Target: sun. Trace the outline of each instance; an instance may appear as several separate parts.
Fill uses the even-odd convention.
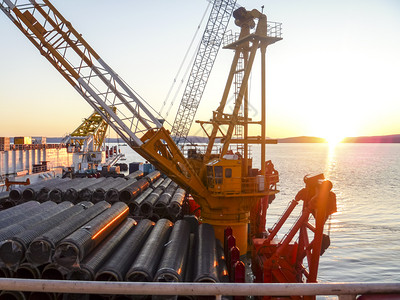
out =
[[[343,135],[335,134],[331,134],[324,137],[324,138],[330,146],[334,146],[343,141],[344,137]]]

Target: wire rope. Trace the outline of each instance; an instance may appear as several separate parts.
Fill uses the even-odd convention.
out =
[[[210,0],[205,10],[198,26],[186,52],[184,57],[176,74],[174,78],[171,86],[164,101],[160,110],[160,115],[162,115],[164,109],[168,101],[173,89],[174,88],[177,81],[177,79],[180,75],[181,71],[192,48],[194,42],[196,38],[207,13],[212,3]],[[169,112],[176,98],[176,95],[169,107],[168,112]],[[187,72],[186,72],[183,78],[185,78]],[[180,81],[183,82],[183,79]],[[183,84],[181,83],[180,87]]]

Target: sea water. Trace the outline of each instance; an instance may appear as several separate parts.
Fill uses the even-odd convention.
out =
[[[400,144],[339,144],[332,146],[325,144],[278,144],[276,145],[267,145],[266,157],[272,161],[279,172],[280,180],[278,187],[280,192],[268,209],[267,218],[267,227],[272,227],[289,203],[300,189],[304,187],[303,177],[308,174],[315,174],[324,173],[325,177],[333,182],[333,190],[336,194],[338,211],[330,217],[325,227],[325,233],[330,233],[331,245],[321,257],[318,276],[319,282],[377,282],[400,281]],[[137,161],[144,161],[128,147],[123,147],[128,162]],[[300,205],[288,221],[279,237],[283,236],[300,213]],[[255,167],[259,167],[260,148],[254,145],[251,149]]]
[[[333,190],[336,194],[338,211],[328,220],[325,230],[330,232],[331,245],[321,258],[318,277],[320,282],[375,282],[400,281],[400,144],[346,144],[342,143],[330,148],[328,144],[281,144],[267,147],[267,155],[274,163],[280,175],[280,188],[282,192],[270,206],[267,225],[272,226],[275,221],[287,204],[304,185],[302,177],[308,173],[314,174],[323,173],[333,184]]]

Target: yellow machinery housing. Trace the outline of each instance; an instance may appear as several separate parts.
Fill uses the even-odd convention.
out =
[[[233,227],[242,254],[247,252],[248,226],[251,208],[263,198],[272,196],[278,192],[276,188],[277,174],[269,174],[266,168],[265,147],[268,142],[266,137],[265,64],[266,47],[280,40],[280,23],[267,24],[267,19],[265,15],[256,10],[247,11],[243,6],[234,12],[235,24],[241,28],[240,37],[224,48],[235,50],[234,57],[220,104],[210,122],[200,122],[200,126],[211,125],[211,132],[205,131],[210,140],[206,151],[190,159],[185,157],[159,119],[153,115],[147,105],[99,55],[52,4],[48,0],[32,1],[19,5],[21,0],[2,2],[2,10],[43,55],[97,113],[90,121],[84,122],[83,127],[76,130],[72,136],[77,142],[80,135],[98,132],[98,137],[94,137],[96,147],[100,147],[107,123],[130,147],[189,192],[201,207],[202,221],[214,225],[217,238],[223,239],[223,229],[227,226]],[[257,51],[261,53],[261,121],[252,121],[249,117],[249,99],[248,82]],[[247,148],[253,143],[261,146],[260,170],[255,171]],[[239,145],[243,150],[240,156],[230,157],[230,145]],[[225,111],[230,90],[235,96],[233,111]],[[211,154],[214,145],[218,139],[222,140],[222,148],[218,154]],[[250,136],[249,126],[258,126],[259,136]],[[243,135],[235,138],[235,129],[240,129]],[[235,77],[240,77],[239,85],[234,83]],[[90,126],[97,124],[97,130]],[[100,121],[100,116],[105,122]]]

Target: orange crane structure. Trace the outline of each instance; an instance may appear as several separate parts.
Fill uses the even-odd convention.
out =
[[[304,208],[298,223],[282,242],[276,242],[275,237],[291,210],[286,213],[270,233],[265,231],[265,216],[268,205],[278,192],[279,176],[272,164],[265,156],[266,144],[272,142],[266,139],[265,58],[267,47],[281,39],[281,23],[268,23],[266,15],[254,9],[249,11],[242,7],[233,12],[235,23],[240,29],[239,38],[224,48],[234,50],[234,56],[220,104],[209,122],[199,122],[209,138],[209,143],[204,152],[197,148],[189,149],[186,157],[158,118],[152,114],[150,109],[101,57],[48,0],[3,0],[0,5],[1,9],[41,53],[129,146],[186,190],[201,207],[201,221],[213,225],[217,238],[223,241],[225,229],[229,227],[233,230],[241,256],[252,251],[253,269],[258,282],[302,282],[304,275],[310,283],[315,281],[323,242],[323,230],[327,216],[335,210],[334,195],[331,191],[332,185],[321,176],[306,179],[306,187],[296,198],[295,203],[304,200]],[[249,98],[249,78],[258,51],[261,59],[261,120],[253,120],[248,116]],[[227,109],[228,94],[234,89],[234,79],[239,73],[241,78],[240,85],[236,86],[233,112]],[[260,144],[261,153],[260,162],[254,162],[248,151],[249,144]],[[234,138],[234,130],[238,127],[243,128],[243,138]],[[257,126],[259,135],[250,136],[249,126]],[[242,145],[243,152],[233,152],[231,145]],[[300,242],[291,242],[299,230]],[[304,258],[308,259],[308,272],[302,263]],[[317,220],[313,226],[309,221],[312,215]],[[310,240],[307,233],[310,229],[314,236]],[[219,138],[222,144],[215,152]],[[243,106],[243,115],[238,113]],[[208,124],[212,130],[205,130]]]

